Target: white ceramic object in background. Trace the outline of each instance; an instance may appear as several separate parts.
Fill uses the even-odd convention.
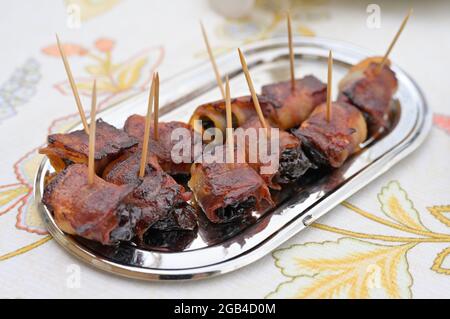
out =
[[[244,17],[249,15],[255,4],[255,0],[210,0],[210,5],[216,12],[225,17],[235,19]]]

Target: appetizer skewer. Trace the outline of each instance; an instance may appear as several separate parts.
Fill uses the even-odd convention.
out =
[[[308,75],[300,79],[295,79],[295,74],[294,55],[292,41],[292,31],[290,15],[288,12],[287,19],[288,39],[290,70],[291,77],[289,81],[284,81],[263,86],[261,94],[270,100],[276,110],[279,128],[285,130],[299,126],[308,116],[316,106],[324,102],[326,98],[326,86],[322,82],[312,75]]]
[[[188,184],[195,197],[196,201],[203,210],[210,221],[214,223],[219,223],[228,222],[245,216],[254,210],[258,210],[267,207],[273,206],[273,202],[267,185],[259,175],[246,163],[239,162],[241,158],[245,158],[245,154],[239,154],[239,150],[234,149],[233,154],[234,158],[231,162],[194,163],[191,168],[191,178]],[[229,141],[226,145],[220,145],[215,148],[215,153],[222,155],[222,159],[227,157],[227,148],[234,147],[234,143]],[[228,112],[230,113],[231,103],[228,89],[226,92],[226,100],[225,105],[229,108]],[[232,129],[231,116],[227,116],[228,122],[227,127]]]
[[[84,111],[78,91],[77,87],[72,74],[71,69],[69,64],[64,50],[62,46],[61,45],[58,35],[56,33],[57,46],[64,65],[65,70],[68,78],[77,107],[83,126],[84,130],[85,130],[86,134],[89,134],[89,130],[86,118]]]
[[[79,130],[64,134],[50,134],[47,139],[48,145],[39,149],[39,153],[47,156],[57,173],[73,163],[84,164],[88,164],[89,150],[89,137],[84,130]],[[130,136],[126,133],[105,122],[101,118],[96,121],[95,157],[94,155],[96,173],[101,175],[104,167],[111,161],[122,155],[125,151],[138,144],[138,140]]]
[[[175,121],[163,122],[158,123],[158,131],[159,137],[156,141],[153,134],[150,135],[148,144],[149,152],[153,154],[157,157],[159,163],[164,171],[171,175],[188,175],[190,172],[190,168],[193,161],[193,147],[192,143],[184,145],[184,143],[188,143],[189,139],[187,138],[181,141],[172,140],[172,134],[176,129],[181,129],[190,134],[190,140],[193,141],[193,130],[191,126],[183,122]],[[139,148],[141,148],[143,144],[143,140],[145,129],[145,116],[134,114],[127,118],[124,127],[124,131],[132,137],[137,139],[140,143]],[[179,162],[175,162],[172,157],[172,151],[175,145],[182,143],[185,149],[191,148],[192,152],[183,155]],[[154,132],[154,126],[150,124],[150,130]]]
[[[88,180],[89,184],[93,184],[94,180],[95,172],[95,150],[96,128],[96,121],[95,123],[96,115],[96,103],[97,95],[96,84],[96,80],[94,80],[92,92],[91,113],[90,112],[91,119],[91,123],[89,129],[89,143],[88,166]]]
[[[267,130],[268,128],[265,118],[260,105],[259,100],[257,96],[256,91],[254,88],[253,82],[250,75],[245,58],[240,48],[238,48],[238,52],[241,64],[246,80],[249,90],[251,94],[253,103],[257,114],[262,126]]]
[[[129,239],[130,230],[121,225],[120,216],[121,202],[132,190],[132,186],[117,186],[103,180],[94,173],[95,122],[96,96],[96,86],[94,81],[92,101],[89,147],[89,167],[84,164],[74,164],[67,167],[60,173],[56,175],[46,187],[43,196],[43,202],[53,214],[59,227],[66,233],[76,235],[105,244],[115,244],[118,240]]]
[[[223,134],[226,130],[226,118],[225,101],[223,100],[216,101],[203,104],[197,107],[190,119],[189,123],[193,126],[196,121],[201,121],[202,125],[201,129],[204,131],[210,128],[214,128],[219,129]],[[232,124],[233,128],[239,127],[257,115],[251,96],[242,96],[230,99],[232,116]],[[270,102],[266,98],[259,96],[258,98],[264,118],[273,125],[277,123],[275,110]]]
[[[72,73],[63,48],[61,45],[58,35],[56,35],[57,45],[76,103],[83,126],[83,130],[74,131],[68,134],[52,134],[48,136],[48,146],[39,149],[39,153],[47,155],[52,165],[55,169],[57,173],[61,171],[69,165],[73,163],[83,163],[87,164],[90,150],[92,151],[89,146],[89,127],[87,123],[84,111]],[[137,140],[128,136],[127,134],[104,122],[100,119],[94,124],[97,131],[95,135],[97,140],[97,144],[93,143],[91,147],[95,152],[94,157],[90,159],[95,161],[96,173],[100,174],[105,166],[112,160],[121,155],[123,151],[137,144]],[[95,81],[94,80],[92,102],[94,106],[96,103]]]
[[[268,136],[260,130],[264,128],[258,118],[254,117],[239,128],[244,130],[251,129],[255,130],[257,142],[264,138],[267,146],[267,151],[273,155],[277,155],[278,163],[277,167],[270,173],[264,172],[263,168],[272,165],[269,163],[265,163],[258,158],[256,150],[262,143],[252,144],[247,137],[244,142],[246,154],[246,159],[249,164],[263,179],[271,189],[280,190],[282,185],[288,184],[294,182],[300,178],[309,168],[314,167],[303,151],[300,139],[288,132],[279,130],[277,134]],[[272,140],[276,138],[279,140],[275,144],[279,146],[278,152],[271,150]],[[238,134],[235,140],[239,140]]]
[[[398,88],[398,82],[394,73],[391,69],[388,57],[405,26],[413,10],[410,10],[404,19],[399,29],[383,57],[371,57],[363,60],[351,68],[348,74],[339,82],[339,89],[340,93],[338,99],[340,101],[348,102],[361,110],[366,118],[370,133],[373,135],[378,134],[389,127],[390,118],[389,117],[392,106],[392,99]]]
[[[272,122],[273,126],[278,127],[283,130],[298,127],[301,123],[312,111],[316,106],[326,101],[326,85],[312,75],[308,75],[301,79],[295,79],[294,62],[294,57],[292,45],[292,32],[289,32],[289,51],[291,76],[290,80],[263,86],[261,96],[258,97],[262,107],[265,118]],[[197,120],[202,120],[204,129],[211,127],[219,128],[223,133],[225,130],[225,109],[223,104],[220,108],[221,101],[201,105],[195,110],[190,120],[191,125]],[[202,30],[212,66],[214,70],[219,88],[223,93],[223,85],[204,29],[202,25]],[[234,99],[232,99],[233,108],[233,113],[239,112],[239,106],[234,106]],[[288,17],[288,31],[291,30],[289,15]],[[248,98],[241,97],[245,102]],[[243,125],[242,120],[237,126]],[[232,127],[236,127],[235,122]]]
[[[158,121],[159,99],[159,75],[157,72],[152,83],[149,95],[149,103],[154,98],[155,103],[154,107],[153,126],[151,122],[146,120],[146,117],[135,114],[128,117],[124,125],[124,131],[140,141],[138,149],[143,148],[146,153],[147,149],[155,155],[159,163],[164,171],[171,175],[189,174],[193,156],[193,146],[192,144],[182,146],[191,150],[186,156],[190,158],[182,158],[180,162],[175,162],[172,157],[172,151],[175,144],[180,142],[172,140],[172,134],[175,130],[182,129],[190,135],[186,142],[193,140],[193,129],[187,124],[182,122],[174,121],[164,123]],[[149,104],[147,111],[151,113],[151,105]],[[153,134],[148,133],[153,130]]]
[[[197,224],[197,217],[194,210],[187,202],[192,196],[168,174],[162,169],[158,162],[158,157],[149,152],[150,127],[153,103],[154,107],[154,119],[158,119],[157,114],[159,91],[159,77],[157,72],[153,77],[150,89],[147,113],[145,119],[142,151],[130,152],[118,160],[111,163],[105,170],[103,177],[106,181],[119,185],[133,185],[134,189],[123,201],[122,214],[127,222],[131,223],[138,240],[142,241],[145,235],[149,230],[170,231],[176,230],[191,231],[195,229]],[[157,120],[154,120],[154,127],[158,128]],[[156,132],[153,132],[155,138]]]
[[[268,187],[261,177],[246,163],[239,163],[235,160],[236,163],[193,163],[191,170],[191,178],[188,184],[195,197],[196,201],[210,221],[217,223],[229,222],[244,216],[252,211],[257,210],[274,205]],[[226,148],[222,146],[218,146],[215,152],[225,154]],[[235,158],[237,153],[235,149]]]
[[[340,81],[339,86],[340,91],[338,101],[350,103],[362,111],[367,121],[370,133],[373,135],[389,127],[390,117],[390,111],[392,107],[392,98],[398,87],[398,83],[394,72],[389,68],[390,63],[388,61],[379,72],[378,67],[381,58],[369,58],[354,66],[344,78]]]
[[[319,166],[328,166],[336,168],[341,166],[349,156],[353,154],[359,150],[359,145],[367,139],[367,128],[365,120],[362,114],[356,107],[344,102],[331,102],[332,55],[330,50],[328,67],[328,87],[327,102],[316,107],[312,113],[294,133],[297,136],[302,140],[304,150],[312,161]]]
[[[279,129],[288,129],[293,128],[301,124],[308,116],[312,112],[316,106],[322,103],[326,100],[326,85],[312,75],[308,75],[300,79],[296,79],[294,89],[292,89],[290,80],[262,86],[262,96],[266,98],[271,102],[275,109],[277,117],[278,125]]]
[[[311,161],[320,166],[330,166],[336,168],[340,167],[350,155],[354,154],[360,149],[359,145],[364,142],[367,136],[367,130],[366,123],[363,116],[359,110],[350,104],[343,102],[334,102],[330,105],[332,109],[330,121],[327,120],[327,105],[324,103],[317,107],[306,121],[302,123],[299,129],[293,133],[301,139],[304,150]]]
[[[296,88],[294,92],[291,89],[290,81],[282,82],[267,86],[263,86],[262,95],[258,95],[258,100],[261,105],[261,109],[265,118],[274,126],[284,130],[296,127],[302,123],[317,105],[326,101],[326,86],[313,76],[307,76],[300,80],[296,80]],[[197,107],[192,116],[189,122],[191,125],[198,120],[202,121],[203,130],[213,127],[218,129],[224,132],[226,125],[224,101],[220,100],[214,102],[206,103]],[[253,97],[245,96],[231,99],[232,106],[233,117],[233,128],[242,125],[246,119],[256,114],[253,106],[248,104]]]
[[[144,133],[143,137],[141,157],[140,163],[139,174],[139,178],[143,178],[145,174],[145,170],[147,162],[148,148],[150,133],[150,119],[152,112],[152,106],[154,102],[155,98],[155,86],[156,78],[154,73],[152,78],[152,82],[150,87],[147,108],[147,115],[145,119]]]
[[[293,88],[295,88],[295,66],[294,62],[295,60],[294,56],[292,38],[292,34],[291,17],[289,11],[287,14],[287,22],[288,38],[289,56],[290,66],[291,86]]]
[[[191,231],[196,228],[197,218],[196,213],[194,208],[187,203],[191,197],[191,193],[186,191],[184,187],[180,185],[168,174],[162,170],[157,161],[156,157],[152,155],[148,155],[145,168],[145,173],[144,177],[139,177],[140,159],[138,152],[135,152],[108,166],[103,176],[104,180],[116,185],[129,185],[133,186],[132,191],[123,199],[121,213],[124,220],[131,223],[135,234],[140,241],[149,230],[158,230],[162,231],[181,230]]]
[[[210,46],[209,40],[204,26],[202,22],[200,22],[201,29],[204,42],[207,49],[208,55],[213,69],[219,89],[221,93],[222,98],[225,99],[225,93],[221,76],[220,75],[215,59],[214,55]]]
[[[39,149],[39,153],[46,155],[57,172],[61,171],[65,168],[73,163],[78,163],[87,164],[89,152],[89,137],[84,130],[79,130],[64,134],[59,133],[48,135],[48,145]],[[130,136],[125,132],[116,128],[100,119],[96,121],[95,156],[94,154],[96,173],[101,175],[104,168],[108,163],[123,154],[125,151],[138,144],[138,140]]]
[[[279,147],[278,153],[274,150],[268,150],[272,153],[277,155],[278,165],[277,170],[272,170],[272,173],[264,173],[262,169],[265,165],[259,158],[251,160],[250,159],[255,152],[247,139],[245,143],[246,153],[247,160],[250,164],[261,176],[272,189],[281,189],[280,184],[285,184],[296,181],[301,176],[313,165],[304,154],[301,147],[301,143],[299,139],[293,135],[283,130],[278,130],[276,136],[271,135],[268,129],[270,126],[266,121],[257,96],[254,87],[243,53],[238,49],[239,54],[243,71],[246,76],[247,83],[252,96],[253,105],[258,115],[246,120],[240,127],[244,129],[256,129],[258,142],[264,142],[268,145],[272,145],[273,139],[278,139],[275,144]],[[265,128],[265,134],[260,134],[260,128]]]
[[[121,225],[120,211],[122,204],[122,200],[133,190],[133,186],[129,185],[124,185],[120,186],[107,182],[98,176],[94,176],[94,183],[89,185],[88,176],[88,167],[84,164],[74,164],[69,166],[54,177],[46,187],[43,197],[43,202],[54,216],[56,222],[60,229],[69,234],[76,235],[108,245],[117,243],[120,240],[130,240],[132,236],[130,234],[130,228],[125,225]]]

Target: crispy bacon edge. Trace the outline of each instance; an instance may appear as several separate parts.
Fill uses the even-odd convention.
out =
[[[83,164],[87,163],[89,150],[88,143],[88,136],[83,129],[67,133],[52,134],[48,136],[48,146],[39,149],[39,153],[45,155],[49,158],[51,164],[58,173],[72,163],[78,163]],[[109,162],[122,154],[126,150],[137,144],[138,140],[119,129],[118,129],[100,119],[96,123],[96,143],[95,162],[97,174],[101,174],[103,169]]]
[[[129,185],[119,186],[105,181],[96,175],[93,185],[89,185],[87,175],[87,166],[82,164],[72,164],[55,176],[49,184],[45,187],[42,201],[52,214],[58,227],[66,233],[79,236],[87,239],[97,241],[105,245],[112,245],[118,243],[111,238],[111,234],[119,225],[119,220],[118,211],[123,199],[132,191],[133,186]]]
[[[290,80],[269,84],[262,87],[262,95],[270,101],[274,105],[277,116],[277,126],[284,130],[297,127],[306,119],[316,106],[326,101],[326,95],[327,85],[312,75],[308,75],[300,79],[295,79],[295,86],[293,89]]]
[[[327,107],[325,103],[317,107],[306,121],[303,122],[299,129],[292,132],[301,139],[307,154],[312,161],[320,166],[330,166],[336,168],[342,166],[348,157],[361,149],[359,145],[367,139],[367,128],[365,120],[361,112],[355,107],[350,104],[342,102],[334,102],[331,106],[331,118],[329,123],[326,118]]]

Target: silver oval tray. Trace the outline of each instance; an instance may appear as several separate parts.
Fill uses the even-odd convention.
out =
[[[182,249],[178,252],[157,251],[150,249],[137,248],[131,244],[122,244],[117,247],[107,247],[63,233],[55,223],[53,217],[41,202],[44,184],[44,176],[53,170],[46,158],[42,161],[35,180],[35,200],[51,234],[55,240],[75,256],[98,268],[118,275],[147,280],[185,280],[198,279],[229,272],[252,263],[267,254],[383,173],[419,146],[431,128],[431,115],[423,95],[414,81],[403,71],[394,64],[393,69],[396,73],[400,86],[395,97],[399,105],[396,123],[392,130],[382,138],[367,145],[363,151],[354,156],[341,167],[311,183],[292,188],[275,209],[257,218],[253,223],[234,225],[216,226],[205,223],[192,238],[180,238],[178,244]],[[160,90],[161,121],[178,120],[187,121],[197,105],[220,98],[211,66],[206,61],[200,65],[162,82]],[[337,93],[337,84],[351,65],[372,54],[345,42],[318,38],[294,38],[297,76],[312,74],[326,82],[326,59],[331,48],[335,60],[333,72],[333,91]],[[242,47],[257,90],[264,84],[288,79],[289,75],[287,43],[285,39],[273,39]],[[112,106],[102,112],[98,116],[118,127],[122,126],[127,117],[134,113],[145,114],[147,94],[139,94],[128,100]],[[237,53],[233,51],[217,58],[217,63],[222,74],[229,74],[232,96],[248,95],[248,91]]]

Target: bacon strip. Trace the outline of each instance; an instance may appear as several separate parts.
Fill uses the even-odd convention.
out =
[[[316,164],[329,166],[337,168],[341,166],[349,156],[360,150],[359,145],[367,138],[367,128],[365,120],[361,112],[355,107],[347,103],[341,102],[333,102],[331,108],[331,118],[329,123],[326,118],[327,107],[325,103],[319,105],[312,113],[307,120],[303,122],[299,129],[295,130],[294,134],[302,140],[305,151]]]
[[[169,174],[173,175],[180,174],[189,174],[191,163],[192,165],[193,149],[193,130],[188,124],[181,122],[173,121],[168,123],[161,122],[158,124],[159,138],[158,140],[153,139],[153,133],[150,134],[149,147],[149,152],[157,157],[159,163],[163,170]],[[130,116],[126,121],[124,127],[124,131],[136,138],[142,143],[145,129],[145,117],[136,114]],[[180,154],[180,163],[173,161],[171,152],[176,144],[179,148],[183,147],[186,151],[189,150],[186,154]],[[185,140],[178,136],[177,131],[183,133],[184,131]],[[154,132],[152,126],[150,132]]]
[[[244,216],[253,210],[263,208],[265,204],[270,206],[274,206],[268,187],[260,176],[246,163],[216,163],[193,163],[191,170],[191,178],[188,184],[192,191],[198,204],[203,210],[208,219],[215,223],[223,223]],[[218,146],[216,152],[224,152],[225,147]]]
[[[86,164],[88,160],[89,150],[89,139],[84,130],[79,130],[64,134],[52,134],[48,136],[48,146],[39,149],[39,153],[47,155],[56,171],[59,172],[72,163],[79,163]],[[112,160],[121,155],[124,151],[137,144],[138,140],[100,119],[96,123],[95,163],[97,174],[101,174],[105,166]]]
[[[209,128],[214,127],[225,133],[226,127],[226,117],[225,100],[220,100],[208,103],[198,106],[191,117],[189,123],[193,128],[195,121],[202,121],[202,129],[205,130]],[[249,120],[257,115],[251,96],[241,96],[230,100],[231,104],[233,127],[235,128],[241,126]],[[272,123],[277,123],[277,116],[273,105],[264,97],[260,96],[258,98],[265,118]]]
[[[262,163],[259,155],[259,143],[261,138],[268,139],[265,131],[260,130],[263,128],[258,118],[254,117],[246,122],[241,128],[244,130],[243,132],[238,129],[235,131],[236,139],[239,143],[243,143],[239,140],[241,135],[245,138],[246,160],[249,165],[257,171],[270,188],[278,190],[281,189],[280,184],[286,184],[295,181],[306,172],[306,170],[313,166],[309,160],[302,151],[300,139],[286,131],[278,130],[278,141],[275,141],[279,148],[278,152],[272,152],[277,161],[277,169],[272,173],[264,173],[260,170],[265,166],[268,167],[272,163]],[[255,129],[257,141],[251,141],[247,137],[251,136],[250,132],[245,130]],[[271,146],[274,136],[270,135],[270,140],[267,140],[267,152],[271,155]]]
[[[43,198],[43,202],[53,214],[56,222],[60,229],[69,234],[77,235],[87,239],[97,241],[105,245],[115,244],[119,238],[114,236],[114,232],[119,229],[122,234],[127,235],[119,239],[131,239],[131,229],[120,225],[119,209],[121,209],[122,201],[132,190],[134,186],[128,185],[118,186],[107,182],[96,176],[93,184],[88,185],[88,177],[87,166],[82,164],[72,164],[58,174],[53,179],[45,188]]]
[[[373,134],[383,129],[387,129],[389,125],[389,116],[393,97],[398,87],[398,83],[395,74],[386,63],[380,71],[376,58],[369,58],[352,67],[349,72],[341,81],[339,85],[340,94],[338,100],[347,102],[357,107],[363,112],[367,119],[369,131]]]
[[[149,155],[148,163],[145,176],[142,180],[138,177],[141,152],[137,151],[136,152],[126,155],[112,163],[106,168],[103,176],[106,181],[119,185],[129,184],[135,187],[131,193],[123,200],[124,205],[122,206],[121,213],[133,221],[133,227],[138,238],[142,240],[146,232],[150,229],[155,229],[167,231],[176,230],[192,230],[196,228],[197,222],[197,218],[195,210],[187,203],[191,196],[191,192],[186,192],[183,186],[177,184],[175,180],[161,169],[154,155]]]
[[[291,128],[297,127],[306,119],[316,106],[326,101],[326,90],[327,86],[311,74],[301,79],[295,80],[295,86],[293,89],[290,80],[266,85],[262,87],[262,95],[268,99],[274,106],[276,111],[278,127],[284,130]]]

